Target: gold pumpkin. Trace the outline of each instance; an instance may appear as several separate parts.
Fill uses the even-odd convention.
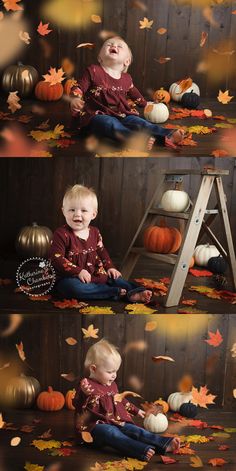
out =
[[[16,247],[17,253],[21,256],[28,258],[33,256],[38,257],[47,257],[51,239],[52,239],[52,233],[50,229],[44,226],[40,226],[35,222],[30,226],[26,226],[21,229],[17,237],[16,243]]]
[[[26,376],[22,374],[18,377],[15,377],[10,380],[6,387],[5,394],[5,399],[8,406],[16,408],[30,408],[34,403],[39,393],[41,388],[39,383],[37,379],[30,376]]]
[[[11,65],[4,71],[2,79],[2,87],[5,92],[12,92],[17,90],[20,97],[26,97],[30,95],[33,91],[35,86],[38,81],[38,74],[37,70],[33,67],[29,65],[24,65],[18,62],[18,65]]]

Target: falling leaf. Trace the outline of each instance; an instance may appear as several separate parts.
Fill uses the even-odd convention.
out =
[[[33,440],[31,444],[32,445],[36,448],[41,451],[47,449],[55,448],[59,448],[61,447],[61,443],[60,441],[52,440],[45,440],[39,439],[41,440]]]
[[[200,47],[203,47],[205,44],[208,37],[208,33],[204,31],[201,33]]]
[[[131,312],[128,313],[130,314],[152,314],[157,312],[157,310],[149,307],[144,304],[139,303],[135,303],[133,304],[129,304],[125,306],[125,309]]]
[[[140,30],[141,29],[151,29],[152,26],[154,21],[152,20],[148,20],[148,18],[144,17],[142,21],[141,19],[139,22],[140,27],[139,25]]]
[[[109,306],[104,307],[100,306],[89,306],[80,310],[81,313],[86,314],[115,314],[115,313],[112,309],[112,307],[107,307]]]
[[[229,90],[227,90],[224,92],[223,93],[220,89],[219,92],[219,93],[217,97],[218,101],[223,104],[227,104],[234,98],[233,96],[229,96]]]
[[[217,158],[220,157],[225,157],[229,156],[229,152],[225,151],[227,150],[219,149],[217,149],[213,151],[212,150],[211,155],[212,155]]]
[[[9,367],[10,365],[10,363],[5,363],[1,368],[0,366],[0,371],[4,369]],[[0,428],[1,428],[1,427],[0,426]]]
[[[68,58],[64,58],[61,63],[61,65],[63,69],[66,74],[66,75],[71,76],[73,74],[75,67],[74,63]],[[77,83],[75,79],[72,86],[77,85]]]
[[[93,324],[90,324],[88,327],[88,329],[83,328],[81,329],[84,335],[83,339],[84,338],[98,338],[98,337],[97,333],[98,335],[99,330],[98,328],[94,328]]]
[[[143,388],[144,384],[136,375],[133,375],[128,378],[128,384],[134,389],[136,390],[134,391],[139,391]]]
[[[148,343],[143,340],[136,340],[138,341],[128,342],[126,345],[124,349],[124,353],[126,354],[131,350],[142,351],[146,350],[148,346],[147,344]]]
[[[199,390],[199,392],[197,388],[193,387],[191,393],[192,391],[192,397],[191,402],[196,405],[199,405],[200,407],[207,408],[207,404],[213,404],[216,397],[215,395],[209,394],[208,393],[209,390],[208,390],[206,386],[201,386]]]
[[[132,8],[137,8],[143,11],[146,11],[147,9],[147,5],[145,4],[140,0],[132,0],[131,5]]]
[[[152,356],[152,360],[155,362],[167,361],[174,362],[176,361],[172,358],[173,357],[166,356]]]
[[[96,44],[92,43],[86,42],[88,43],[81,43],[75,47],[78,48],[83,48],[83,47],[91,49],[95,47],[95,45]]]
[[[122,393],[118,393],[114,395],[114,401],[117,402],[122,402],[125,397],[128,396],[137,397],[141,397],[140,395],[134,392],[130,391],[125,391]]]
[[[166,33],[167,31],[167,29],[165,28],[159,28],[157,31],[158,34],[162,35]]]
[[[17,314],[10,314],[9,317],[9,324],[5,330],[0,333],[1,338],[2,337],[5,337],[10,335],[17,330],[23,319],[22,320],[22,316],[23,315],[15,313]]]
[[[218,28],[216,27],[220,27],[219,26],[218,22],[214,19],[213,14],[214,14],[213,10],[210,6],[206,6],[203,10],[202,12],[204,17],[212,26]]]
[[[21,340],[20,344],[17,344],[15,345],[18,352],[19,356],[23,362],[24,361],[26,360],[26,359],[24,351],[23,343]]]
[[[165,64],[167,62],[171,60],[171,59],[172,58],[168,57],[161,56],[157,59],[154,58],[155,61],[161,64]]]
[[[103,30],[101,30],[98,34],[99,38],[101,38],[104,42],[107,39],[117,36],[117,33],[113,31]]]
[[[17,4],[22,0],[3,0],[3,3],[6,10],[8,11],[13,10],[11,11],[16,11],[23,10],[23,6]]]
[[[45,439],[51,438],[52,436],[51,429],[49,429],[40,435],[39,436],[38,438]]]
[[[95,23],[101,23],[102,21],[101,17],[98,15],[93,14],[92,16],[91,14],[91,21]]]
[[[20,40],[21,40],[27,44],[30,44],[31,39],[28,33],[29,32],[21,31],[20,30],[19,35]]]
[[[196,456],[191,457],[190,460],[190,466],[193,467],[197,468],[202,467],[203,467],[203,463],[200,457],[196,455]]]
[[[7,99],[8,107],[8,109],[10,109],[12,113],[15,113],[16,110],[21,109],[22,105],[21,107],[20,102],[19,104],[20,99],[17,95],[18,91],[14,91],[16,92],[10,92]]]
[[[209,460],[208,463],[209,464],[210,464],[214,467],[218,466],[222,466],[227,463],[228,463],[227,461],[221,458],[213,458]]]
[[[70,382],[74,382],[76,379],[76,378],[75,374],[71,372],[72,373],[65,374],[67,373],[61,373],[63,374],[59,375],[65,379]]]
[[[29,462],[26,462],[24,468],[27,471],[42,471],[46,468],[43,466],[39,466],[38,464],[34,464]]]
[[[50,67],[49,72],[48,74],[43,75],[44,80],[52,85],[54,85],[62,82],[65,78],[63,69],[61,68],[58,69]]]
[[[178,383],[178,390],[183,393],[187,393],[191,391],[193,385],[193,381],[191,376],[189,375],[184,375],[180,380]]]
[[[19,437],[13,437],[11,440],[10,445],[14,447],[19,445],[21,441],[21,438]]]
[[[49,29],[48,30],[49,23],[43,24],[41,20],[37,28],[37,32],[42,36],[48,35],[48,34],[53,31]]]
[[[208,332],[209,338],[210,339],[205,340],[205,342],[212,346],[216,347],[220,345],[223,341],[223,338],[219,330],[217,329],[216,333],[210,332],[210,331]]]
[[[146,323],[145,327],[145,331],[149,331],[150,332],[156,329],[157,327],[157,322],[155,321],[150,321]]]
[[[169,465],[167,464],[172,464],[177,462],[178,461],[174,459],[167,456],[164,456],[160,455],[160,457],[163,463]]]
[[[91,434],[88,432],[82,432],[82,439],[85,440],[83,441],[87,443],[91,443],[93,442],[93,438]]]
[[[71,346],[72,346],[77,344],[77,340],[76,339],[72,337],[69,337],[65,339],[66,343]]]

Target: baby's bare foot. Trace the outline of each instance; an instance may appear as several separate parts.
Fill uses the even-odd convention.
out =
[[[177,145],[181,144],[183,140],[185,137],[185,131],[182,129],[177,129],[168,137],[166,137],[165,142],[166,145],[170,147],[175,148],[177,147]]]
[[[145,456],[147,461],[148,461],[154,456],[155,452],[151,447],[147,452]]]
[[[171,452],[178,451],[180,448],[180,439],[177,437],[175,437],[170,443],[167,447],[166,450],[166,452]]]
[[[138,302],[149,303],[151,299],[152,295],[152,291],[148,290],[146,290],[139,292],[135,293],[130,296],[130,301],[133,302]]]
[[[147,142],[147,149],[148,151],[152,150],[153,146],[155,142],[155,138],[153,137],[149,137],[148,141]]]
[[[125,296],[127,293],[126,289],[121,288],[120,291],[120,296]]]

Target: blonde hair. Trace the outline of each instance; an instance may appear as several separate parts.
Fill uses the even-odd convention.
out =
[[[86,369],[89,369],[92,364],[98,365],[105,362],[112,357],[113,363],[117,366],[117,370],[119,368],[122,360],[120,355],[116,347],[105,339],[101,339],[101,340],[92,345],[87,352],[85,360],[84,365]]]
[[[65,203],[65,200],[70,199],[76,198],[80,199],[91,198],[92,201],[94,205],[94,208],[97,212],[98,207],[98,203],[97,196],[93,188],[90,188],[83,185],[77,184],[75,184],[75,185],[68,188],[65,193],[63,199],[63,207]]]
[[[130,48],[126,42],[121,36],[117,35],[118,36],[112,36],[106,39],[103,44],[101,48],[100,49],[98,56],[98,62],[101,63],[100,54],[100,52],[105,43],[108,41],[116,38],[124,42],[127,46],[129,54],[130,61],[129,65],[125,66],[124,67],[122,71],[123,72],[127,72],[128,68],[132,62],[133,61],[133,57],[132,52]]]

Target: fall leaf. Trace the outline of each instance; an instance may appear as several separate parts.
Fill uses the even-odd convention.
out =
[[[112,309],[112,307],[107,307],[109,306],[104,307],[100,306],[88,306],[80,310],[81,313],[86,314],[115,314],[115,313]]]
[[[197,468],[202,467],[203,467],[203,463],[200,457],[196,455],[196,456],[191,457],[190,460],[190,466],[193,467]]]
[[[38,436],[38,438],[45,439],[47,439],[52,437],[51,429],[49,429],[43,433],[42,434]]]
[[[188,131],[189,133],[202,134],[210,134],[217,130],[213,127],[212,128],[204,126],[199,125],[196,125],[188,127]]]
[[[208,332],[209,338],[210,339],[205,340],[205,342],[212,346],[216,347],[220,345],[223,341],[223,338],[219,330],[217,329],[216,333],[210,332],[210,331]]]
[[[10,445],[16,447],[14,446],[18,446],[20,444],[21,440],[21,438],[19,437],[13,437],[11,440]]]
[[[21,107],[20,102],[19,104],[20,99],[17,95],[18,91],[14,91],[16,92],[10,92],[7,99],[8,107],[8,109],[10,109],[12,113],[15,113],[16,110],[21,109],[22,105]]]
[[[227,445],[219,445],[218,448],[219,451],[227,451],[230,447]]]
[[[150,321],[146,323],[145,327],[145,331],[149,331],[150,332],[156,329],[157,327],[157,322],[155,321]]]
[[[189,271],[193,276],[198,277],[208,277],[212,276],[212,272],[211,272],[208,270],[203,270],[190,268]]]
[[[52,85],[54,85],[60,83],[65,79],[64,74],[64,72],[62,68],[60,68],[57,70],[54,68],[50,67],[49,72],[48,74],[43,75],[44,80]]]
[[[75,47],[78,48],[83,48],[83,47],[91,49],[95,47],[95,45],[96,44],[92,43],[86,42],[88,43],[81,43]]]
[[[169,57],[160,56],[158,59],[154,58],[155,61],[161,64],[165,64],[167,62],[171,60],[171,58]]]
[[[16,11],[23,10],[23,6],[17,4],[22,0],[3,0],[3,3],[6,10],[8,11],[13,10],[11,11]]]
[[[136,278],[135,281],[143,286],[154,290],[159,292],[161,295],[165,295],[169,289],[165,286],[164,281],[160,282],[155,281],[151,279],[145,278]]]
[[[163,463],[166,464],[172,464],[177,462],[178,461],[174,459],[167,456],[164,456],[160,455],[160,457]]]
[[[28,299],[31,301],[35,301],[46,302],[50,300],[51,299],[51,295],[29,295]]]
[[[181,302],[181,304],[189,306],[192,306],[196,304],[197,302],[197,300],[193,299],[183,299]]]
[[[181,446],[179,450],[175,450],[173,453],[173,454],[182,455],[195,455],[196,451],[190,448],[190,444],[186,444],[186,446],[182,447]]]
[[[174,362],[176,361],[172,358],[173,357],[166,356],[152,356],[152,360],[155,362],[167,361]]]
[[[60,448],[61,447],[61,443],[60,441],[52,440],[45,440],[39,439],[41,440],[34,440],[31,442],[31,446],[32,445],[39,450],[42,451],[46,449],[56,448]]]
[[[33,425],[24,425],[20,427],[20,431],[24,433],[30,433],[34,430],[35,426]]]
[[[213,150],[211,153],[211,155],[212,155],[217,158],[218,157],[225,157],[229,156],[229,152],[225,151],[227,150],[219,149],[215,149],[217,150]]]
[[[21,341],[20,343],[15,345],[18,352],[19,356],[23,362],[24,361],[26,360],[26,359],[24,351],[23,342]]]
[[[70,456],[74,453],[76,453],[76,450],[69,448],[61,447],[63,448],[56,449],[52,449],[54,450],[50,451],[50,455],[53,456]]]
[[[29,462],[26,462],[24,468],[27,471],[42,471],[46,468],[43,466],[39,466],[38,464],[34,464]]]
[[[83,339],[84,338],[98,338],[97,332],[98,334],[99,330],[98,328],[94,328],[93,324],[90,324],[88,327],[88,329],[83,328],[81,329],[84,335]]]
[[[184,375],[179,381],[177,386],[179,391],[183,393],[186,393],[191,391],[193,385],[193,381],[191,376],[189,375]]]
[[[136,375],[133,375],[128,378],[128,383],[135,391],[139,391],[143,388],[144,384]]]
[[[215,467],[218,466],[222,466],[227,463],[228,463],[227,461],[221,458],[213,458],[209,460],[208,463],[209,464],[210,464]]]
[[[201,33],[200,46],[201,47],[203,47],[205,44],[208,37],[208,33],[204,31]]]
[[[224,428],[224,431],[228,433],[236,433],[236,428],[234,427],[226,427],[228,428]]]
[[[167,31],[167,29],[165,28],[159,28],[157,31],[158,34],[162,35],[166,33]]]
[[[91,443],[93,442],[93,438],[91,434],[88,432],[82,432],[82,439],[85,440],[83,441],[87,443]]]
[[[3,421],[3,417],[1,412],[0,415],[0,429],[4,428],[5,422]]]
[[[147,344],[148,343],[143,340],[136,340],[138,341],[128,342],[126,345],[124,349],[124,353],[126,354],[131,350],[142,351],[146,350],[148,346]]]
[[[69,300],[65,299],[62,301],[53,301],[54,306],[61,309],[74,308],[79,308],[87,306],[87,304],[83,302],[78,302],[77,299],[71,299]]]
[[[21,314],[14,313],[16,314],[10,314],[9,317],[9,324],[4,331],[3,330],[0,334],[1,337],[5,337],[10,335],[17,330],[23,319]]]
[[[205,314],[209,311],[206,311],[198,309],[195,308],[190,306],[191,307],[181,308],[177,309],[177,313],[180,314]]]
[[[145,4],[140,0],[132,0],[131,3],[131,7],[133,8],[137,8],[143,11],[146,11],[147,9],[147,5]]]
[[[19,35],[20,40],[21,40],[27,44],[30,44],[31,39],[28,33],[29,32],[25,32],[21,31],[20,30]]]
[[[184,436],[186,435],[180,436],[180,438],[181,442],[194,443],[208,443],[210,441],[210,437],[207,437],[203,435],[199,435],[195,434],[197,435],[192,435]]]
[[[224,432],[219,431],[221,432],[216,432],[212,434],[212,437],[214,437],[222,439],[230,439],[231,437],[232,436],[228,433]]]
[[[0,366],[0,371],[4,369],[9,367],[10,365],[10,363],[5,363],[1,368]],[[1,419],[0,421],[1,423]]]
[[[139,25],[140,30],[141,29],[151,29],[152,26],[154,21],[152,20],[148,20],[148,18],[144,17],[142,21],[141,19],[139,22],[140,27]]]
[[[53,31],[49,29],[48,30],[49,23],[43,24],[41,20],[37,28],[37,32],[42,36],[48,35],[48,34]]]
[[[68,58],[64,58],[61,63],[61,65],[63,69],[66,74],[66,75],[71,76],[73,74],[75,67],[74,63]],[[77,81],[73,78],[73,82],[72,84],[73,86],[77,85]]]
[[[118,393],[114,395],[114,401],[117,402],[122,402],[125,397],[127,396],[138,397],[140,398],[141,396],[138,394],[134,392],[130,391],[125,391],[122,393]]]
[[[199,405],[200,407],[207,408],[207,404],[213,404],[216,397],[215,395],[209,394],[208,393],[209,390],[208,390],[206,386],[201,386],[199,392],[197,388],[193,387],[191,393],[192,391],[192,397],[191,402],[196,405]]]
[[[133,304],[129,304],[125,306],[125,309],[131,312],[128,313],[130,314],[152,314],[157,312],[157,310],[149,307],[144,304],[140,303],[135,303]]]
[[[76,377],[74,373],[72,372],[70,373],[61,373],[63,374],[59,375],[65,379],[70,382],[74,382],[76,379]]]
[[[101,23],[102,21],[100,16],[98,15],[93,14],[92,16],[91,14],[91,21],[95,23]]]
[[[233,96],[229,96],[229,90],[227,90],[224,92],[223,93],[220,89],[219,92],[219,93],[217,97],[218,101],[223,104],[227,104],[234,98]]]

